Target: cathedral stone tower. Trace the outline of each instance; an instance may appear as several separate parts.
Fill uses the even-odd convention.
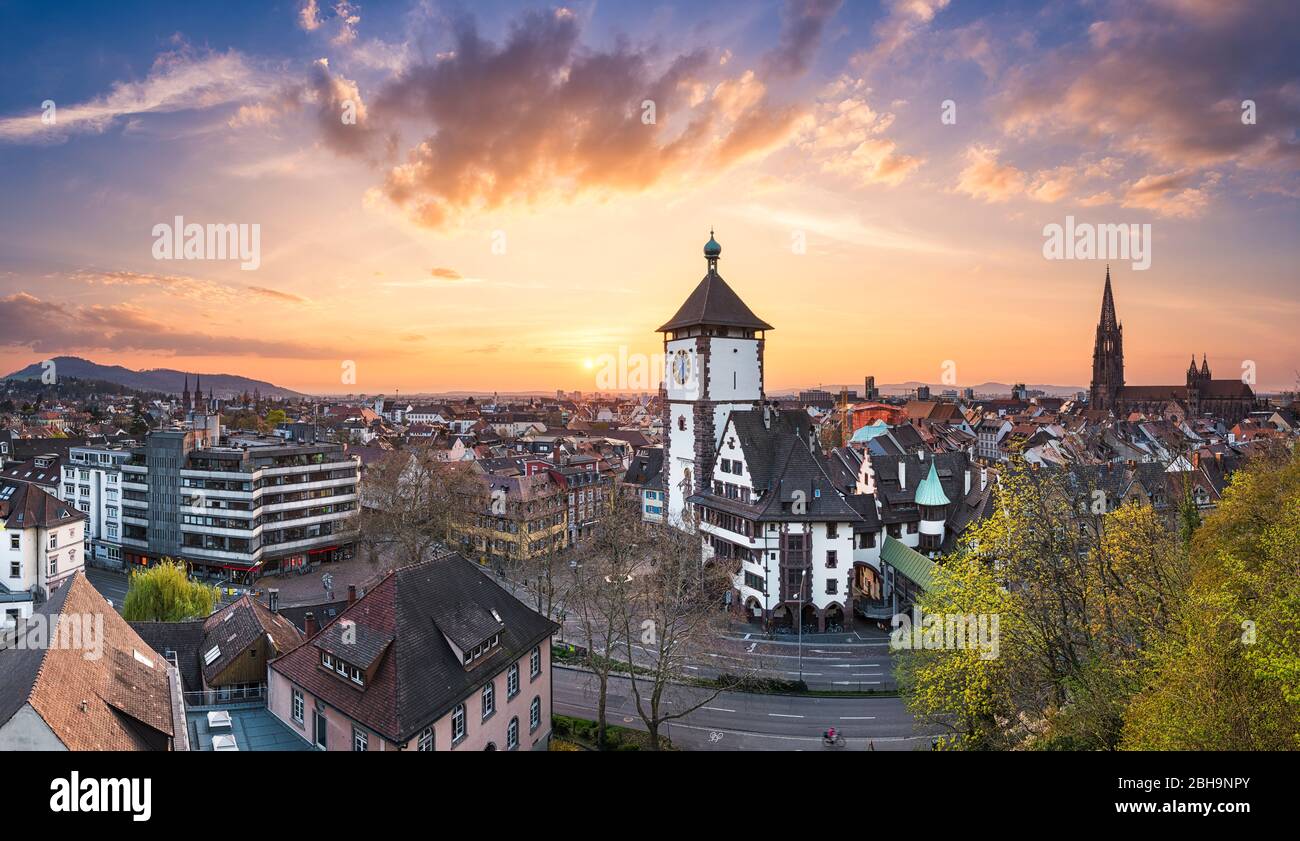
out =
[[[689,496],[705,488],[728,413],[760,407],[764,399],[763,370],[764,333],[773,327],[755,315],[716,271],[722,249],[711,233],[703,251],[708,271],[675,315],[657,330],[664,335],[665,374],[661,390],[665,447],[663,466],[664,491],[668,494],[668,522],[681,522]]]
[[[1101,410],[1117,410],[1118,396],[1124,385],[1123,339],[1122,325],[1117,321],[1109,271],[1107,267],[1101,312],[1094,345],[1093,368],[1089,399],[1091,408]]]

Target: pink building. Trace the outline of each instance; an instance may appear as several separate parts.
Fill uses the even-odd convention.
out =
[[[320,750],[546,750],[551,732],[551,636],[559,626],[525,606],[459,554],[397,569],[299,647],[269,664],[269,706],[272,713]]]

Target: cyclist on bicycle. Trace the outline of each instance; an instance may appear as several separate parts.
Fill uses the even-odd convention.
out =
[[[836,738],[837,732],[833,726],[824,732],[823,736],[827,741],[834,742]]]

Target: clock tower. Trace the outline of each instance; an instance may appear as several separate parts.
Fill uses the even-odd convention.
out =
[[[773,327],[755,315],[716,271],[722,250],[712,233],[703,250],[708,272],[674,316],[657,330],[663,334],[666,372],[661,389],[664,436],[663,482],[668,501],[668,522],[681,523],[688,497],[706,487],[728,413],[759,408],[764,400],[763,371],[764,333]]]

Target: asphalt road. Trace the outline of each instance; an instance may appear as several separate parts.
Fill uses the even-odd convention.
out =
[[[684,750],[912,750],[929,748],[930,736],[915,731],[912,718],[899,698],[838,698],[786,696],[724,692],[679,720],[665,726],[663,733]],[[594,719],[597,699],[595,677],[588,672],[556,666],[553,670],[554,710],[557,714]],[[644,730],[627,677],[611,677],[606,722]],[[665,693],[671,709],[687,707],[711,693],[694,687],[674,686]],[[846,747],[824,747],[820,733],[833,726],[847,737]]]
[[[887,633],[871,628],[846,633],[805,635],[801,646],[795,634],[777,635],[770,639],[760,632],[737,624],[736,631],[720,637],[708,651],[701,651],[690,658],[689,671],[700,677],[715,677],[722,672],[741,673],[790,680],[802,679],[811,690],[882,691],[895,689],[894,671]],[[567,617],[557,640],[584,646],[580,624],[575,617]],[[531,607],[536,607],[536,600],[522,585],[483,570],[497,583],[502,585]],[[634,648],[637,663],[652,664],[655,652],[637,644]]]

